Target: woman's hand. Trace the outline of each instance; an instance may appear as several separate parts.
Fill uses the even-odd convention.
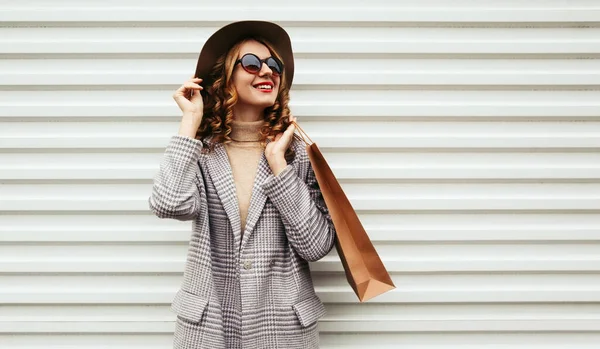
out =
[[[183,115],[180,127],[179,134],[185,135],[194,138],[197,130],[202,122],[204,105],[200,91],[204,88],[198,84],[203,80],[200,78],[191,77],[191,78],[178,88],[173,95],[173,98],[181,110]]]
[[[273,173],[276,177],[287,165],[284,155],[292,140],[295,129],[295,124],[292,123],[296,121],[296,117],[289,115],[290,124],[287,129],[283,132],[278,134],[273,141],[269,142],[266,146],[265,152],[265,156],[267,159]]]
[[[198,84],[203,80],[199,78],[192,77],[177,89],[173,95],[173,99],[175,100],[177,104],[184,114],[191,114],[189,115],[197,114],[201,115],[203,112],[203,102],[200,91],[204,88]]]

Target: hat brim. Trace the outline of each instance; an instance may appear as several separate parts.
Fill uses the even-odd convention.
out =
[[[202,84],[205,88],[213,83],[209,75],[218,57],[225,53],[236,43],[242,39],[253,36],[259,36],[264,38],[272,44],[277,52],[282,58],[284,65],[284,73],[287,83],[289,89],[292,84],[294,72],[294,60],[290,37],[286,31],[280,26],[272,22],[248,20],[231,23],[221,28],[209,37],[205,43],[200,53],[196,67],[195,76],[203,79]]]

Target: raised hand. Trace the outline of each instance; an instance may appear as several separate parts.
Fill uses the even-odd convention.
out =
[[[179,134],[185,135],[191,137],[195,137],[196,132],[202,121],[204,105],[200,91],[204,88],[198,84],[203,80],[201,78],[197,78],[192,76],[192,77],[179,87],[173,94],[173,98],[181,110],[183,115],[179,131]]]
[[[290,115],[289,118],[290,124],[287,129],[283,132],[278,134],[273,141],[269,142],[266,146],[265,151],[265,155],[272,170],[274,175],[278,175],[287,165],[284,155],[292,140],[295,129],[295,125],[296,117]]]

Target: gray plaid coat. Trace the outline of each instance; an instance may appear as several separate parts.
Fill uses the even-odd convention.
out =
[[[223,144],[218,143],[210,154],[201,152],[204,146],[200,140],[175,134],[171,139],[165,151],[148,200],[150,209],[157,217],[192,221],[193,230],[189,244],[182,284],[174,297],[171,308],[177,314],[174,341],[174,349],[275,349],[307,349],[320,347],[317,322],[325,313],[325,307],[315,292],[308,261],[317,261],[329,253],[335,244],[335,231],[306,152],[304,144],[295,140],[291,141],[297,155],[278,176],[274,176],[263,153],[259,163],[251,197],[246,227],[242,239],[239,208],[229,159]]]

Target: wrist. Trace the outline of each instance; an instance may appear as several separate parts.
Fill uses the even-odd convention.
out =
[[[286,163],[285,159],[280,159],[272,162],[269,162],[269,164],[274,175],[277,176],[287,167],[287,161]]]
[[[178,133],[182,135],[194,138],[196,135],[197,131],[199,127],[198,119],[192,115],[190,115],[184,114],[184,115],[181,121]]]
[[[186,136],[191,138],[195,138],[196,136],[196,129],[190,127],[186,127],[182,125],[181,125],[178,132],[179,135]]]
[[[196,112],[184,111],[182,115],[184,120],[201,120],[203,116],[203,113],[201,112]]]

